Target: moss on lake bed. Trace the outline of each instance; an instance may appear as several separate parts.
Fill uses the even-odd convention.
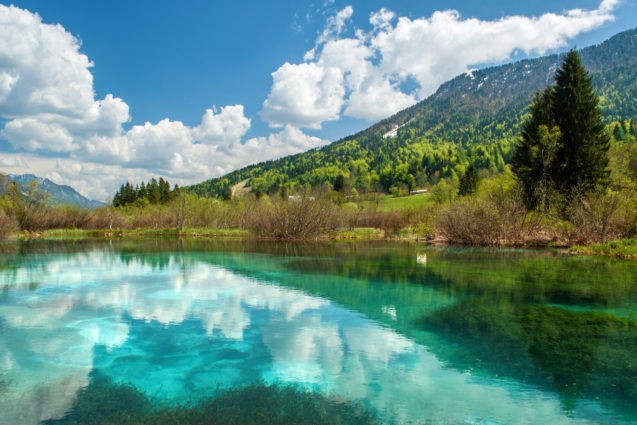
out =
[[[377,424],[373,413],[357,404],[307,391],[291,386],[255,384],[242,387],[219,390],[214,398],[205,398],[199,401],[175,406],[167,406],[156,404],[154,399],[130,384],[118,384],[105,380],[93,380],[90,385],[80,391],[71,409],[62,419],[44,421],[42,425],[199,425],[222,425],[317,424]]]
[[[541,385],[559,393],[567,405],[579,398],[599,399],[606,403],[631,409],[637,408],[637,321],[618,317],[605,313],[590,311],[580,312],[552,306],[481,303],[480,300],[469,300],[439,311],[423,320],[424,327],[441,334],[463,346],[464,353],[461,358],[453,358],[455,365],[468,368],[481,367],[500,375],[510,376],[532,384]]]

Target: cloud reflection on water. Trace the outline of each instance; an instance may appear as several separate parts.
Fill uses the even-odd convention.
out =
[[[219,384],[230,385],[245,381],[247,375],[270,382],[297,382],[337,395],[364,401],[400,423],[428,420],[449,423],[488,419],[506,423],[590,423],[564,414],[556,397],[512,382],[492,381],[447,368],[428,349],[386,327],[322,298],[250,278],[194,257],[171,255],[159,267],[144,256],[124,257],[98,251],[50,258],[43,262],[26,264],[16,269],[0,271],[0,283],[12,286],[5,300],[0,300],[0,379],[10,384],[0,401],[0,422],[34,424],[45,419],[60,417],[70,406],[78,390],[88,384],[90,372],[95,368],[117,380],[129,381],[158,396],[195,398]],[[597,406],[583,406],[595,410]]]

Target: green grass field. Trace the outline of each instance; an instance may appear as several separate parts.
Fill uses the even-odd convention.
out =
[[[408,196],[396,197],[392,195],[384,195],[379,197],[378,201],[365,201],[362,204],[367,206],[373,205],[377,202],[378,210],[385,212],[395,211],[413,208],[421,208],[434,202],[432,196],[429,192],[428,194],[423,194]]]

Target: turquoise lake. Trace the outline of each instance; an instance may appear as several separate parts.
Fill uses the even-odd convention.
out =
[[[79,394],[91,395],[96,382],[123,384],[157,408],[192,405],[231,389],[254,385],[276,388],[297,388],[297,394],[316,394],[342,404],[349,403],[374,415],[376,423],[425,424],[637,424],[637,262],[595,257],[571,257],[547,251],[435,248],[414,244],[368,243],[279,243],[224,240],[207,241],[150,240],[144,241],[2,243],[0,249],[0,424],[64,424],[77,412]]]

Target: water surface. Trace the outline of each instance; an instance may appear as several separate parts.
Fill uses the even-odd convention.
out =
[[[157,406],[183,405],[217,395],[220,390],[257,384],[292,387],[360,405],[376,414],[379,422],[451,424],[605,424],[637,423],[637,263],[592,257],[567,257],[551,252],[436,249],[410,244],[279,244],[238,241],[144,241],[100,243],[10,243],[0,247],[0,423],[31,424],[67,417],[79,394],[97,379],[113,383],[129,383]]]

